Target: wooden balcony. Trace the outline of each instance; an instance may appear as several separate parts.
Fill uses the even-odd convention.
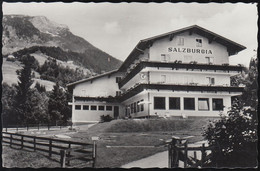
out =
[[[186,69],[195,70],[193,69],[200,70],[212,70],[215,72],[217,72],[217,70],[226,71],[228,74],[231,70],[232,71],[242,72],[242,66],[221,65],[198,64],[194,63],[169,63],[163,62],[141,61],[141,62],[137,64],[135,68],[133,68],[124,78],[123,77],[119,83],[119,88],[121,88],[123,86],[136,75],[144,68],[146,67],[165,68],[179,69],[179,68]]]

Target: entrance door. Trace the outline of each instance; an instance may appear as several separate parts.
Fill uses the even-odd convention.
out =
[[[114,106],[114,118],[118,118],[119,114],[119,106]]]

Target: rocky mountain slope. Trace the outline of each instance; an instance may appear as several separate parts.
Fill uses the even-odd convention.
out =
[[[59,53],[63,55],[68,53],[71,58],[68,59],[80,64],[84,67],[96,73],[100,73],[116,69],[120,66],[122,62],[108,54],[97,48],[84,39],[71,33],[68,27],[64,25],[59,24],[52,21],[43,16],[35,16],[13,15],[4,15],[2,22],[3,29],[2,44],[3,44],[2,51],[3,55],[11,54],[18,51],[26,48],[30,48],[34,46],[41,47],[46,47],[59,48]]]

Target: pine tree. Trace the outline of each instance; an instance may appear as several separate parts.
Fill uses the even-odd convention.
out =
[[[63,123],[67,122],[69,113],[70,113],[69,106],[68,108],[67,96],[66,94],[60,86],[58,82],[56,82],[50,95],[49,100],[48,109],[50,117],[50,121],[51,123],[55,123],[57,125],[59,121],[59,123]]]
[[[29,98],[31,95],[31,91],[30,86],[31,86],[33,82],[32,77],[32,62],[30,59],[30,55],[27,55],[22,62],[24,66],[23,67],[21,70],[17,70],[18,78],[18,84],[16,87],[16,89],[17,93],[15,97],[14,108],[17,118],[18,122],[19,120],[21,124],[28,123],[28,116],[31,112],[31,108],[32,108],[30,104]]]

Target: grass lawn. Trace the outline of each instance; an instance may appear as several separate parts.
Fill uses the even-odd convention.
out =
[[[84,142],[91,142],[91,136],[98,136],[101,138],[97,143],[97,155],[96,168],[103,168],[107,167],[112,168],[116,168],[133,161],[141,159],[163,151],[167,150],[167,147],[162,146],[163,142],[160,139],[166,140],[171,138],[173,136],[185,137],[186,136],[195,136],[191,138],[190,137],[189,142],[195,142],[203,140],[202,134],[202,126],[206,124],[207,119],[201,119],[199,120],[189,121],[188,124],[182,124],[178,123],[179,126],[173,126],[178,130],[165,131],[166,127],[155,125],[154,121],[148,123],[153,123],[154,126],[163,129],[158,131],[128,131],[119,132],[114,130],[114,125],[116,124],[118,129],[124,129],[125,121],[116,120],[108,123],[100,123],[93,126],[88,129],[89,130],[80,129],[76,131],[63,130],[63,132],[59,130],[48,133],[45,132],[45,136],[51,136],[55,134],[64,134],[68,135],[73,138],[69,139],[70,140]],[[18,167],[22,166],[29,167],[44,167],[43,164],[47,165],[46,167],[59,167],[59,162],[54,162],[38,153],[29,152],[31,154],[23,154],[25,153],[29,153],[23,150],[16,150],[8,149],[7,154],[4,148],[3,153],[4,151],[5,156],[4,157],[6,161],[12,160],[14,159],[20,162],[14,163],[10,162],[10,167]],[[157,145],[162,145],[158,147],[152,148],[147,148],[133,147],[129,148],[123,147],[111,148],[107,148],[107,146],[155,146]],[[23,161],[25,160],[24,156],[20,161],[18,153],[25,155],[28,161]],[[30,158],[35,159],[36,157],[38,162],[29,162]],[[165,125],[165,120],[161,122]],[[128,129],[132,129],[131,128],[128,124]],[[181,125],[186,126],[181,128],[180,124]],[[157,120],[155,124],[159,123]],[[181,122],[180,120],[175,122]],[[147,125],[147,123],[143,123],[143,124]],[[139,123],[141,121],[136,121]],[[131,120],[128,121],[132,122]]]

